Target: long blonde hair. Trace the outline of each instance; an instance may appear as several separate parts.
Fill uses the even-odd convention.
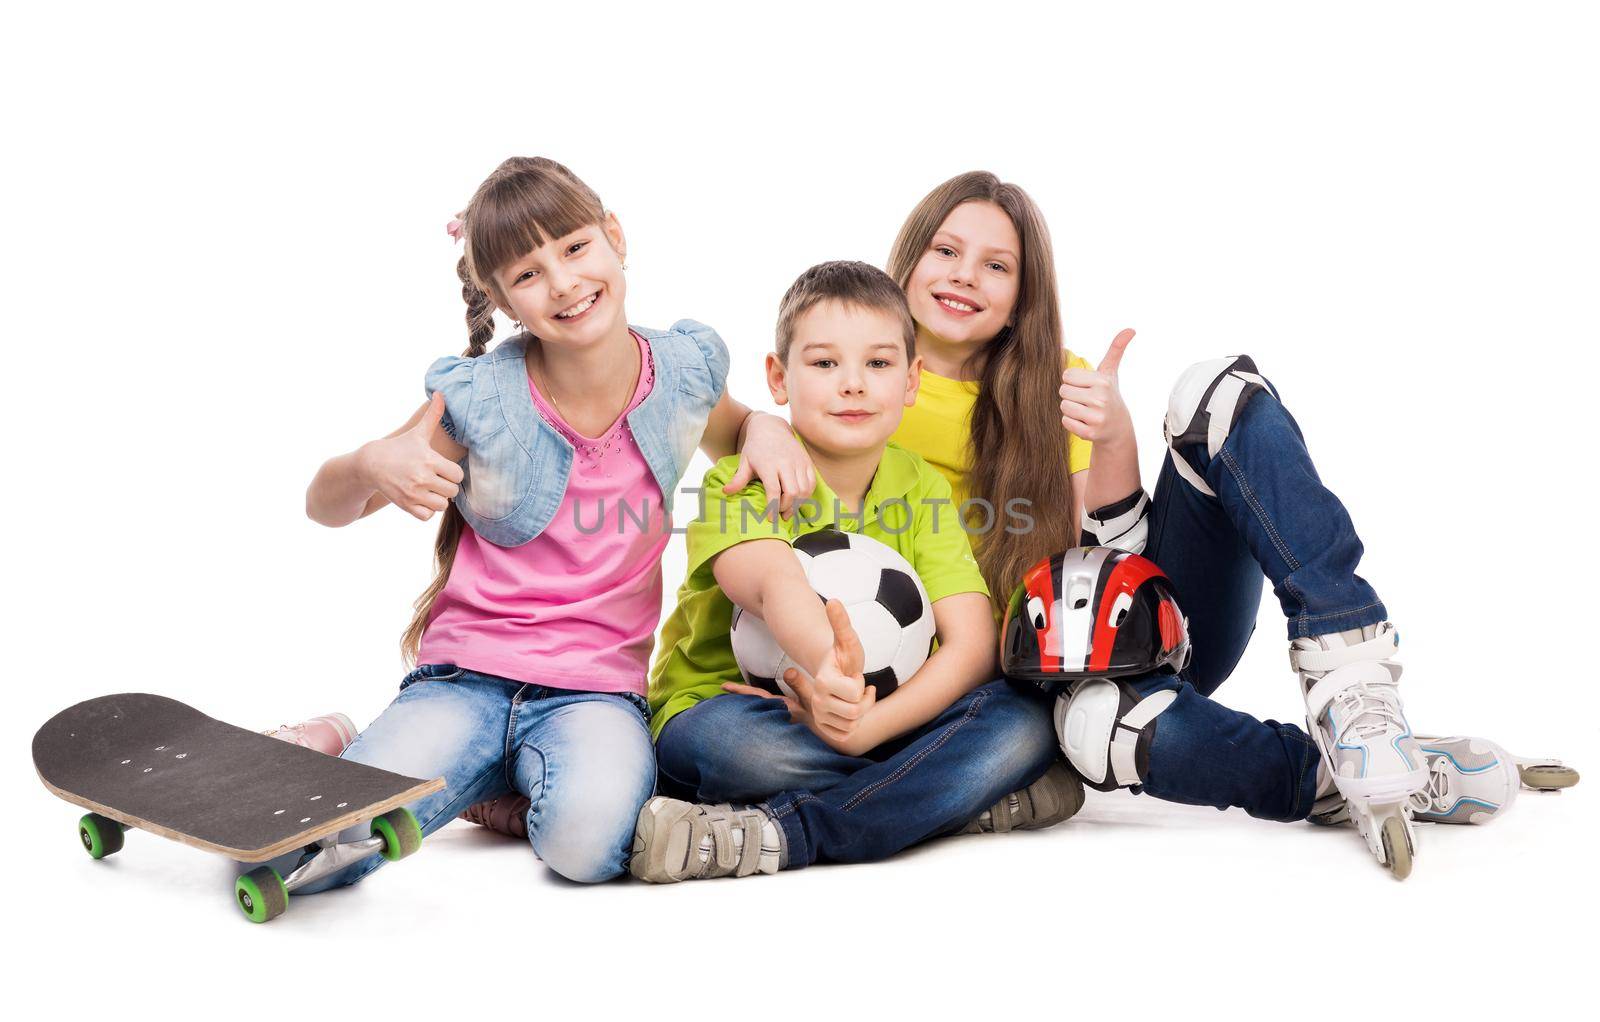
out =
[[[504,161],[482,182],[461,214],[465,251],[457,266],[469,336],[466,357],[483,355],[494,335],[493,314],[496,302],[508,304],[494,277],[497,271],[544,244],[547,239],[559,238],[585,226],[603,224],[607,213],[597,194],[562,164],[546,158],[513,157]],[[434,547],[436,576],[414,603],[414,615],[400,642],[406,663],[415,665],[421,640],[434,605],[448,579],[465,522],[453,501],[443,514]]]
[[[973,537],[978,564],[996,604],[1003,604],[1026,570],[1040,559],[1076,545],[1078,529],[1071,513],[1072,484],[1068,461],[1067,434],[1061,423],[1059,390],[1063,359],[1062,331],[1051,241],[1041,212],[1024,190],[982,170],[956,176],[935,188],[910,212],[893,245],[886,270],[906,290],[912,273],[942,223],[957,206],[970,201],[990,201],[1008,215],[1021,239],[1021,279],[1011,324],[972,354],[966,367],[981,381],[969,428],[969,497],[986,500],[994,510],[989,531]],[[1034,525],[1029,531],[1007,532],[1004,510],[1016,498],[1025,498]]]

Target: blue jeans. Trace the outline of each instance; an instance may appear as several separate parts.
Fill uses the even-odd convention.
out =
[[[516,791],[531,798],[526,827],[534,852],[553,870],[571,880],[596,883],[625,873],[638,812],[653,792],[656,770],[647,721],[647,704],[641,696],[566,690],[523,683],[446,665],[422,665],[405,677],[398,696],[340,757],[417,778],[444,777],[445,788],[409,806],[426,835],[440,829],[472,804]],[[296,891],[297,895],[357,882],[384,864],[382,856],[374,855]],[[346,840],[367,836],[364,824],[341,835]]]
[[[698,802],[760,804],[781,827],[788,869],[819,861],[852,862],[877,861],[926,839],[959,830],[1002,797],[1037,780],[1058,754],[1048,701],[999,680],[980,686],[956,701],[930,723],[859,758],[834,751],[803,725],[792,722],[782,701],[728,693],[701,702],[671,718],[658,737],[657,752],[664,792]]]
[[[1273,820],[1303,820],[1311,811],[1315,796],[1319,755],[1310,737],[1298,727],[1236,712],[1208,698],[1235,668],[1253,632],[1264,578],[1271,584],[1287,619],[1290,640],[1382,622],[1388,614],[1372,587],[1355,573],[1363,548],[1345,507],[1320,481],[1298,425],[1273,391],[1259,391],[1248,400],[1214,458],[1203,442],[1177,450],[1215,492],[1215,498],[1187,483],[1166,458],[1152,499],[1149,540],[1144,553],[1170,576],[1189,623],[1194,658],[1183,675],[1151,677],[1135,684],[1142,694],[1165,688],[1178,690],[1172,705],[1157,718],[1143,790],[1162,799],[1190,804],[1244,808],[1250,815]]]

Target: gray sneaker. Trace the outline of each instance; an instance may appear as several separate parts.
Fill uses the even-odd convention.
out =
[[[783,862],[781,835],[776,823],[759,809],[735,809],[728,805],[700,805],[656,795],[648,801],[639,813],[629,866],[632,876],[650,883],[672,883],[684,880],[778,872]]]
[[[1027,787],[1003,798],[964,828],[963,833],[995,832],[1002,833],[1014,830],[1044,829],[1069,819],[1083,807],[1085,796],[1082,780],[1064,761],[1057,759],[1040,778]]]

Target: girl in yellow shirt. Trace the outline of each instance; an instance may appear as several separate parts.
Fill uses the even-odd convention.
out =
[[[1001,607],[1031,564],[1079,544],[1107,544],[1147,554],[1170,576],[1189,618],[1195,658],[1181,675],[1082,682],[1060,695],[1055,719],[1079,722],[1062,743],[1072,765],[1096,788],[1128,787],[1181,803],[1240,807],[1260,818],[1338,823],[1354,818],[1375,854],[1399,876],[1410,870],[1411,818],[1482,823],[1510,804],[1519,786],[1518,761],[1483,738],[1418,739],[1406,723],[1397,692],[1396,633],[1376,592],[1354,572],[1363,549],[1343,504],[1320,483],[1295,421],[1247,356],[1200,362],[1177,381],[1165,424],[1170,451],[1151,501],[1141,488],[1131,417],[1117,390],[1117,370],[1133,331],[1119,332],[1097,367],[1063,349],[1052,252],[1044,218],[1026,192],[985,172],[971,172],[940,184],[912,210],[894,243],[886,270],[906,291],[924,367],[918,398],[892,439],[935,465],[950,480],[985,580]],[[1305,690],[1312,733],[1228,709],[1208,697],[1235,667],[1254,628],[1264,576],[1271,581],[1288,620],[1291,655]],[[1522,764],[1535,787],[1571,784],[1577,775],[1547,764]]]

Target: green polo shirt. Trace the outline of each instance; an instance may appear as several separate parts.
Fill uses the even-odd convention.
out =
[[[808,502],[802,502],[788,520],[766,521],[760,516],[767,500],[759,481],[730,496],[721,492],[737,468],[738,456],[723,457],[704,477],[699,516],[686,528],[688,569],[673,612],[662,628],[649,688],[653,737],[672,716],[705,699],[723,694],[722,683],[742,681],[730,644],[732,604],[717,584],[710,563],[717,554],[743,541],[778,538],[791,543],[800,536],[828,527],[867,535],[893,548],[913,566],[933,602],[963,591],[989,594],[954,506],[949,481],[918,455],[891,442],[886,445],[859,514],[847,511],[821,476]]]

